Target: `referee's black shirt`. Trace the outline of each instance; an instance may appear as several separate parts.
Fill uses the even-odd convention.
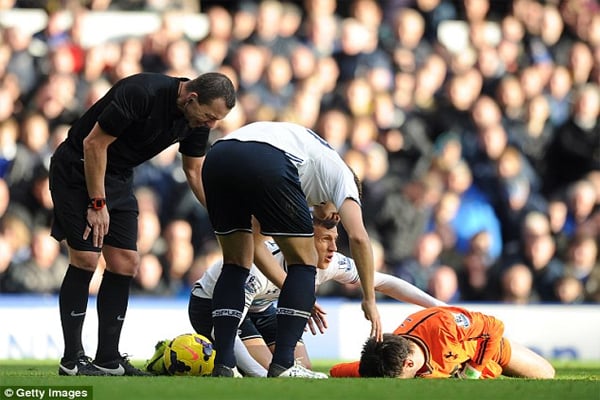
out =
[[[180,142],[179,151],[186,156],[199,157],[206,153],[209,131],[209,127],[190,128],[182,112],[175,106],[178,95],[179,83],[188,78],[177,78],[155,73],[140,73],[123,79],[118,82],[77,121],[72,125],[66,141],[83,157],[83,140],[91,131],[96,121],[106,133],[118,137],[108,148],[107,173],[119,173],[126,172],[148,160],[174,143]]]

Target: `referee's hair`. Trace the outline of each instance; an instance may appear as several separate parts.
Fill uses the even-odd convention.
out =
[[[226,75],[216,72],[209,72],[199,76],[193,80],[189,81],[187,84],[188,91],[196,93],[198,96],[198,102],[201,104],[210,104],[214,99],[223,98],[228,109],[232,109],[236,103],[236,97],[234,85]]]

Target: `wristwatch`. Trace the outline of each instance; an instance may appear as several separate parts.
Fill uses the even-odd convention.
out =
[[[88,208],[91,208],[95,210],[101,210],[102,208],[106,206],[106,199],[104,198],[90,198],[89,201]]]

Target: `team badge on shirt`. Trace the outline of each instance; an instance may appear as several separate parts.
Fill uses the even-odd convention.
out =
[[[459,326],[464,328],[468,328],[470,326],[470,322],[468,318],[468,317],[461,313],[451,313],[453,314],[455,323]]]

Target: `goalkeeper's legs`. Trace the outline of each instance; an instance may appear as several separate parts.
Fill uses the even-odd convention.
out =
[[[509,362],[506,366],[503,366],[503,375],[513,377],[545,379],[552,379],[555,375],[555,371],[552,365],[546,359],[524,346],[514,342],[509,342],[512,350]],[[504,340],[507,341],[506,337]]]

